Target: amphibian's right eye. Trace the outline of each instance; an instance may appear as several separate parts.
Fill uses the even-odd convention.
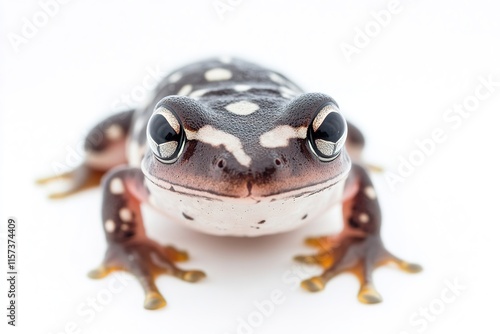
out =
[[[316,115],[309,127],[308,134],[308,141],[311,148],[315,155],[322,161],[326,162],[334,160],[339,155],[347,137],[347,123],[343,116],[339,113],[337,108],[332,104],[328,104],[321,109]]]
[[[184,131],[178,117],[171,111],[163,107],[159,107],[155,112],[150,119],[147,128],[147,136],[149,145],[155,156],[159,160],[164,163],[174,163],[179,157],[185,144],[185,136]]]

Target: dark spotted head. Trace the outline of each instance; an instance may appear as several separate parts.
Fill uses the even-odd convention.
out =
[[[347,133],[347,125],[335,101],[327,95],[311,93],[299,95],[292,99],[283,98],[279,92],[265,87],[255,86],[243,92],[229,92],[219,93],[215,90],[197,99],[181,96],[168,96],[158,103],[148,125],[147,136],[150,148],[144,158],[142,167],[147,179],[170,190],[180,189],[201,195],[256,199],[269,196],[304,193],[318,191],[344,179],[350,168],[350,161],[343,146]]]

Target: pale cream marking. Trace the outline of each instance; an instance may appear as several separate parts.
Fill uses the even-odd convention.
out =
[[[235,91],[242,92],[250,90],[252,87],[248,85],[240,84],[236,85],[233,88]]]
[[[123,128],[116,124],[112,124],[112,125],[108,127],[105,131],[105,134],[107,138],[113,141],[120,139],[124,136],[124,133]]]
[[[216,129],[209,125],[206,125],[197,131],[193,131],[185,129],[186,136],[188,140],[197,140],[201,142],[206,143],[215,147],[220,146],[224,146],[226,150],[232,154],[235,158],[242,166],[249,167],[251,162],[251,158],[247,155],[243,149],[243,146],[239,138],[231,134],[225,132],[221,130]]]
[[[201,89],[199,90],[193,91],[189,96],[195,99],[201,97],[210,90],[206,89]]]
[[[207,81],[221,81],[230,79],[232,76],[232,72],[226,69],[222,68],[214,68],[205,72],[204,76]]]
[[[292,98],[296,97],[299,93],[285,86],[281,86],[279,89],[282,97],[287,98]]]
[[[321,151],[321,153],[327,156],[332,156],[334,153],[335,148],[335,144],[331,142],[322,139],[319,139],[315,140],[316,147]]]
[[[179,90],[177,94],[183,96],[187,96],[192,90],[193,86],[189,84],[188,84],[186,85],[185,85]]]
[[[179,133],[181,128],[179,123],[177,119],[170,110],[167,109],[163,107],[159,107],[155,112],[157,114],[164,116],[167,121],[177,134]]]
[[[181,79],[182,77],[182,73],[180,72],[176,72],[172,74],[169,77],[168,81],[171,83],[175,83]]]
[[[259,109],[259,107],[257,104],[247,101],[240,101],[238,102],[232,103],[226,106],[225,105],[225,109],[235,114],[244,116],[249,115],[253,113]]]
[[[124,222],[128,222],[132,221],[132,213],[128,208],[124,207],[119,210],[119,215],[120,219]]]
[[[286,84],[287,82],[284,78],[276,73],[272,72],[270,73],[269,74],[269,78],[273,81],[280,84]]]
[[[121,179],[117,177],[116,177],[112,179],[109,185],[110,192],[113,194],[117,195],[122,194],[125,192],[125,188],[123,183]]]
[[[368,214],[364,213],[361,213],[358,217],[359,221],[364,224],[368,223],[370,219],[369,218]]]
[[[259,139],[260,145],[267,148],[286,147],[288,144],[290,139],[297,138],[302,139],[306,138],[307,134],[307,127],[304,126],[295,128],[288,125],[282,125],[261,135]]]
[[[365,186],[364,193],[369,199],[374,200],[378,197],[377,196],[376,192],[374,188],[370,186],[366,187]]]
[[[291,99],[295,97],[295,95],[289,94],[282,92],[281,91],[281,96],[284,98]]]
[[[313,130],[316,131],[320,127],[324,120],[329,114],[333,112],[337,112],[337,109],[332,105],[327,105],[317,114],[313,122]]]
[[[116,226],[114,221],[110,219],[109,219],[105,221],[104,225],[105,231],[109,233],[113,233],[115,230]]]
[[[128,224],[121,224],[120,229],[124,231],[130,230],[128,229],[130,228]]]

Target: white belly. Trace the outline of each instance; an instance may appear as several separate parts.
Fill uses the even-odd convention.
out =
[[[207,197],[185,193],[178,189],[171,191],[158,186],[148,180],[146,184],[151,192],[150,200],[152,205],[156,207],[174,220],[194,229],[208,234],[219,235],[244,236],[258,236],[285,232],[296,228],[312,220],[335,204],[341,202],[345,179],[330,185],[315,186],[310,189],[292,192],[277,196],[272,196],[256,199],[237,199],[213,196]]]

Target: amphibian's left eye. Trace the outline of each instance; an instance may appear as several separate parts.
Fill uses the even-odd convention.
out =
[[[150,119],[147,128],[147,135],[149,146],[159,161],[166,163],[174,163],[179,157],[184,145],[185,139],[184,131],[178,118],[173,112],[163,107],[158,108]]]
[[[341,115],[333,104],[330,104],[323,107],[316,115],[309,127],[308,134],[308,141],[312,150],[318,157],[321,161],[330,161],[336,158],[340,152],[345,142],[347,135],[347,124],[345,118]]]

